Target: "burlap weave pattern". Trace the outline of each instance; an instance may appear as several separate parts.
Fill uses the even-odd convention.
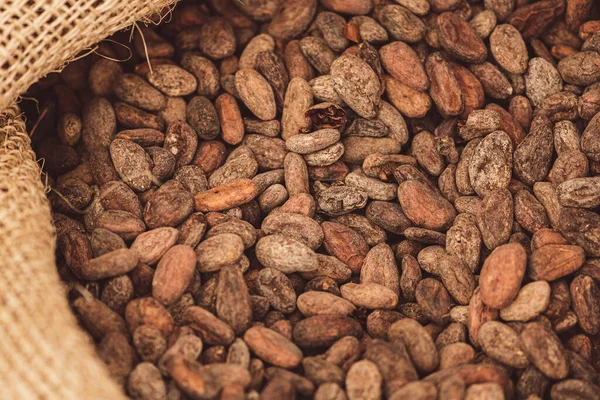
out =
[[[50,208],[45,196],[38,166],[20,111],[13,101],[32,84],[73,57],[81,51],[111,34],[159,11],[164,7],[174,4],[177,0],[0,0],[0,331],[0,400],[29,399],[67,400],[124,399],[122,391],[112,382],[104,365],[97,357],[88,338],[78,326],[68,306],[65,290],[59,279],[54,261],[55,239],[50,217]]]
[[[0,0],[0,111],[8,106],[13,100],[41,78],[62,65],[81,51],[91,46],[116,31],[131,26],[134,22],[159,12],[166,6],[172,5],[178,0]]]
[[[0,328],[2,332],[0,343],[0,374],[2,381],[0,392],[0,399],[119,399],[124,398],[115,384],[109,380],[107,372],[95,355],[83,332],[79,329],[66,301],[65,291],[59,280],[54,261],[55,246],[52,226],[50,222],[50,208],[45,196],[35,155],[31,149],[23,121],[16,106],[11,106],[0,114]]]

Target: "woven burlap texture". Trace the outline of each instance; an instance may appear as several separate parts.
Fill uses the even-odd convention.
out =
[[[64,289],[59,280],[54,261],[55,242],[50,217],[50,208],[45,197],[39,169],[22,119],[16,106],[11,106],[0,114],[0,326],[2,333],[0,344],[0,374],[2,381],[0,388],[0,399],[124,399],[117,386],[111,382],[103,365],[95,357],[93,349],[84,333],[78,328],[75,318],[69,310]]]
[[[115,32],[152,15],[178,0],[0,0],[0,334],[0,400],[24,399],[67,400],[126,399],[121,389],[112,382],[104,365],[97,357],[89,337],[79,328],[66,300],[66,290],[60,282],[54,261],[55,241],[49,207],[40,177],[40,171],[19,109],[14,102],[15,98],[43,76],[63,65],[78,53]]]
[[[22,94],[34,83],[78,54],[116,31],[130,26],[135,22],[156,14],[166,7],[173,4],[178,0],[0,0],[0,110],[6,108],[18,96]]]

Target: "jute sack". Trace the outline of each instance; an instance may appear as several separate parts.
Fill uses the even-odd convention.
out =
[[[15,102],[17,96],[46,74],[58,68],[81,51],[117,31],[156,14],[165,7],[173,5],[177,0],[0,0],[0,367],[0,400],[34,399],[63,400],[126,399],[121,389],[112,382],[104,365],[97,357],[89,338],[78,326],[66,300],[66,288],[60,283],[54,260],[55,238],[50,216],[50,209],[40,177],[40,172],[21,113]]]

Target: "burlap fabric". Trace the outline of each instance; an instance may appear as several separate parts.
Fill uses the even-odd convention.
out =
[[[97,357],[87,336],[79,328],[68,306],[65,289],[59,280],[54,260],[55,240],[50,218],[50,209],[45,196],[39,170],[20,111],[14,102],[17,96],[39,79],[62,65],[81,51],[117,31],[172,5],[175,0],[0,0],[0,400],[32,399],[65,400],[124,399],[122,392],[109,378],[107,370]]]

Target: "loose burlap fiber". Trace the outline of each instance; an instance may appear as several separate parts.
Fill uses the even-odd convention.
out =
[[[20,111],[13,101],[32,84],[85,49],[113,33],[174,4],[178,0],[0,0],[0,400],[38,399],[65,400],[125,399],[124,393],[111,380],[105,367],[97,357],[87,335],[79,328],[68,306],[65,289],[60,283],[54,260],[55,239],[50,217],[50,208],[45,196],[38,165]]]

